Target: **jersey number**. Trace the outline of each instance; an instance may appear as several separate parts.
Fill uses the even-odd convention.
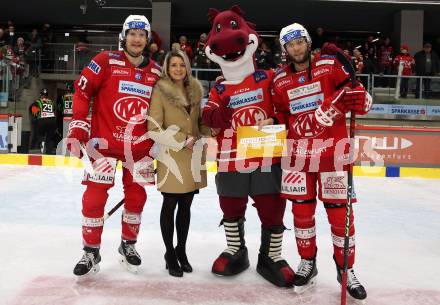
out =
[[[53,105],[51,104],[43,104],[43,107],[42,112],[53,113]]]
[[[81,77],[78,83],[78,87],[82,90],[85,90],[86,85],[88,81],[86,77],[85,76],[81,76]]]

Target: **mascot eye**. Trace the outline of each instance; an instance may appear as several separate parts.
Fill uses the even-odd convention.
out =
[[[233,29],[237,29],[238,28],[238,24],[235,20],[231,20],[230,22],[231,26]]]
[[[219,24],[217,24],[216,28],[216,32],[220,32],[221,28],[221,25]]]

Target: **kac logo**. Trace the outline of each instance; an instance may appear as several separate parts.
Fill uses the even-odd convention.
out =
[[[136,73],[135,75],[135,79],[139,81],[143,78],[142,77],[141,73]]]
[[[256,121],[267,119],[267,117],[266,113],[262,108],[254,106],[249,106],[240,109],[233,114],[231,124],[234,131],[239,127],[242,126],[248,126],[255,125]]]
[[[304,75],[302,76],[300,76],[298,80],[299,83],[304,83],[305,81],[306,80]]]
[[[136,124],[141,124],[145,122],[147,118],[147,115],[149,106],[148,102],[138,97],[131,96],[129,97],[124,97],[116,101],[113,108],[115,115],[121,120],[127,123]]]

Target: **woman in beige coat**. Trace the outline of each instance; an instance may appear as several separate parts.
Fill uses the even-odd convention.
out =
[[[160,219],[162,235],[166,247],[165,260],[170,275],[179,277],[183,276],[183,272],[192,272],[192,268],[187,258],[186,251],[186,243],[190,222],[190,209],[194,196],[202,188],[206,186],[206,171],[203,144],[199,140],[203,134],[210,134],[210,129],[201,125],[201,100],[204,93],[200,82],[191,75],[191,68],[186,54],[179,50],[172,50],[165,57],[161,78],[154,87],[149,113],[150,117],[148,125],[150,137],[158,144],[159,150],[157,157],[157,187],[162,193],[164,199]],[[176,219],[177,247],[173,247],[174,221],[174,212],[178,205]]]

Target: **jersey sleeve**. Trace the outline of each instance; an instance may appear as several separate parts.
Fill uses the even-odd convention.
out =
[[[334,60],[332,74],[335,87],[335,89],[340,89],[345,86],[350,86],[350,76],[349,71],[346,71],[341,62],[335,58]]]
[[[272,102],[274,106],[274,117],[278,122],[276,123],[281,124],[287,124],[290,113],[288,106],[283,101],[282,93],[276,87],[274,82],[272,82],[270,90],[271,94]]]
[[[219,85],[217,84],[212,88],[211,89],[209,95],[208,100],[203,108],[202,113],[202,119],[203,123],[212,128],[214,124],[213,119],[213,114],[220,106],[220,97],[218,93],[218,89],[215,87]]]
[[[75,93],[73,99],[73,119],[86,120],[89,110],[89,106],[92,99],[98,92],[104,79],[106,73],[106,67],[108,64],[108,56],[106,52],[102,52],[93,58],[90,62],[88,66],[83,69],[78,80],[75,83]]]

